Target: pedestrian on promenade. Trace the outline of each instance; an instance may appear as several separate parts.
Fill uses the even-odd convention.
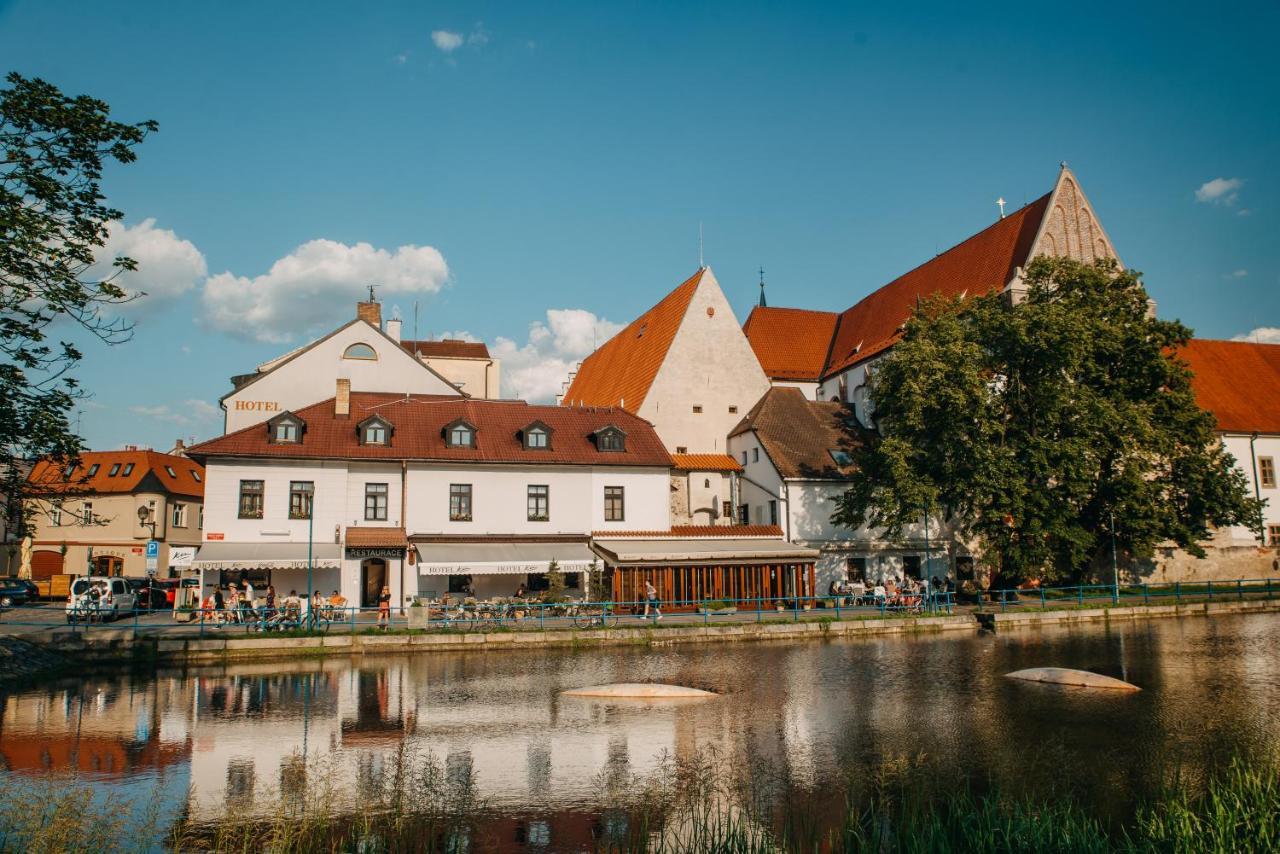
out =
[[[646,580],[645,584],[646,592],[646,598],[644,614],[645,618],[649,616],[651,606],[655,613],[657,620],[661,620],[663,616],[661,612],[657,596],[657,591],[651,581]]]
[[[388,586],[384,586],[377,600],[378,606],[378,626],[384,628],[390,628],[390,607],[391,595]]]
[[[216,628],[225,620],[225,600],[223,592],[221,588],[215,588],[212,598],[213,614],[214,624]]]

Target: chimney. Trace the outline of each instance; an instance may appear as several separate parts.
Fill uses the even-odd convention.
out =
[[[346,417],[350,415],[350,399],[351,381],[348,379],[337,379],[336,384],[335,407],[335,416]]]
[[[386,334],[397,343],[401,343],[401,334],[402,322],[400,318],[396,317],[388,320],[386,326]]]
[[[357,318],[365,321],[376,328],[381,328],[381,310],[380,303],[373,300],[363,301],[357,303]]]

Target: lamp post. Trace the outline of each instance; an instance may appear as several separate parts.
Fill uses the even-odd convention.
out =
[[[933,580],[930,571],[931,559],[931,554],[929,524],[929,510],[931,506],[931,501],[927,501],[925,509],[924,518],[925,552],[926,551],[924,567],[922,574],[928,584],[929,598],[929,603],[931,610],[934,598]]]
[[[307,577],[307,605],[308,623],[310,627],[314,628],[315,622],[315,616],[313,612],[313,551],[314,493],[312,493],[305,498],[307,504],[308,522]]]
[[[1113,509],[1109,509],[1110,523],[1111,547],[1113,570],[1113,603],[1118,603],[1119,598],[1118,575],[1118,567],[1116,545],[1115,530],[1114,513]]]

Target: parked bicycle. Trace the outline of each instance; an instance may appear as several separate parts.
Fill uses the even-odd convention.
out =
[[[604,628],[615,625],[618,619],[611,603],[602,603],[574,607],[572,616],[574,626],[579,629]]]

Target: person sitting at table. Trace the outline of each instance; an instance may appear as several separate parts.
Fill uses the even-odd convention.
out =
[[[526,594],[525,586],[522,582],[521,584],[519,584],[515,593],[515,598],[520,599],[525,598]]]
[[[309,608],[313,616],[317,618],[323,616],[325,608],[325,600],[323,594],[317,589],[312,595],[309,605]]]
[[[300,618],[302,603],[296,591],[291,589],[287,597],[284,598],[281,609],[285,618],[296,622]]]

